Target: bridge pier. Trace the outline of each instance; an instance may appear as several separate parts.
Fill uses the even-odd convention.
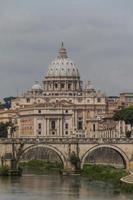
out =
[[[69,160],[68,160],[64,166],[63,173],[64,174],[71,174],[75,173],[75,167],[71,164]]]
[[[129,161],[128,171],[129,169],[129,171],[133,171],[133,161]]]

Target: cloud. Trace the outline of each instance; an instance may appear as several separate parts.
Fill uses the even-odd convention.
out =
[[[132,75],[133,71],[132,67],[133,63],[132,57],[133,51],[133,18],[132,13],[133,3],[129,0],[126,1],[122,0],[111,1],[107,0],[95,0],[91,1],[85,0],[77,0],[67,1],[57,0],[53,1],[33,0],[17,0],[19,1],[2,0],[0,8],[0,75],[1,85],[0,83],[1,98],[10,95],[16,95],[16,90],[23,91],[30,88],[35,80],[42,80],[47,71],[48,65],[56,56],[62,40],[63,40],[68,51],[68,55],[77,63],[82,79],[87,79],[91,80],[97,88],[102,90],[109,94],[118,94],[119,92],[128,90],[132,92]]]

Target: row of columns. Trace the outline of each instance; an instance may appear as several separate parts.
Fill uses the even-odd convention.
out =
[[[44,90],[47,91],[67,91],[71,90],[69,91],[73,90],[71,91],[79,90],[80,88],[80,81],[74,80],[73,80],[69,82],[65,81],[52,81],[51,83],[48,81],[44,81]],[[71,84],[71,88],[68,88],[68,85]],[[64,86],[62,89],[61,84],[64,84]],[[57,87],[55,87],[55,84],[57,84]]]
[[[52,136],[52,129],[50,128],[51,126],[50,122],[53,120],[55,120],[56,126],[55,130],[57,130],[55,134],[55,136],[63,136],[64,133],[63,132],[64,129],[63,128],[64,125],[63,120],[62,118],[52,118],[54,119],[49,118],[45,117],[47,118],[43,118],[42,120],[36,120],[36,122],[34,128],[34,136],[37,136],[38,124],[39,123],[43,124],[42,125],[42,128],[40,129],[41,133],[40,137],[41,136]]]

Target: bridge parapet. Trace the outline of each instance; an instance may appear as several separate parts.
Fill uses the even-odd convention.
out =
[[[93,138],[85,137],[81,138],[73,137],[43,137],[41,138],[10,138],[0,139],[0,144],[22,144],[20,143],[27,144],[78,144],[76,143],[81,144],[133,144],[133,138],[100,138]]]

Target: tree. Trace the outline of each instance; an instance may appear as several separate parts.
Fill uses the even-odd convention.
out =
[[[113,117],[114,120],[117,121],[124,121],[126,125],[127,124],[130,124],[132,128],[133,126],[133,106],[129,106],[131,107],[124,108],[118,111],[116,111]],[[126,135],[129,139],[131,136],[131,131],[127,130],[129,131],[126,131]]]
[[[133,106],[129,106],[131,107],[124,108],[118,111],[116,111],[113,117],[114,120],[117,121],[123,121],[127,124],[130,124],[132,128],[133,124]]]
[[[7,97],[3,98],[4,102],[3,106],[4,104],[4,108],[5,108],[9,109],[11,106],[11,101],[16,98],[11,96],[9,97]]]
[[[4,109],[5,108],[9,109],[11,106],[11,101],[17,97],[15,97],[9,96],[11,97],[7,97],[3,98],[3,102],[0,102],[0,109]]]
[[[71,163],[75,168],[76,171],[80,170],[80,160],[78,156],[76,155],[74,151],[70,154],[70,155],[69,159]]]
[[[7,137],[8,133],[8,129],[9,123],[7,122],[5,123],[1,122],[0,125],[0,137],[5,138]]]
[[[13,123],[11,122],[4,122],[6,123],[0,122],[0,137],[3,138],[7,138],[8,134],[8,128],[11,127],[11,132],[12,134],[15,130],[15,127]]]

